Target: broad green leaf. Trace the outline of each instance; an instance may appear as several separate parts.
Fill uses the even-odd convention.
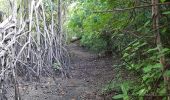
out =
[[[125,95],[123,99],[125,100],[129,100],[129,96],[127,95]]]
[[[148,65],[148,66],[143,68],[143,71],[146,73],[151,71],[152,67],[152,65]]]
[[[114,99],[120,99],[124,97],[124,95],[122,94],[118,94],[118,95],[111,97]]]
[[[152,68],[162,68],[163,66],[161,65],[163,64],[157,63],[155,65],[154,64]]]
[[[166,11],[166,12],[161,13],[167,15],[170,14],[170,11]]]
[[[124,95],[127,95],[128,93],[129,87],[129,83],[128,82],[124,82],[121,86],[122,91]]]
[[[123,94],[127,94],[127,91],[125,87],[123,86],[125,85],[121,85],[121,87]]]
[[[157,46],[156,48],[150,49],[146,52],[148,53],[152,53],[150,52],[157,51],[158,50]]]
[[[146,73],[150,72],[152,69],[156,68],[160,68],[161,69],[162,68],[162,64],[158,63],[154,64],[156,65],[148,65],[148,66],[143,68],[143,71]]]
[[[140,44],[140,42],[137,42],[133,44],[134,47]]]
[[[140,95],[145,95],[147,91],[146,89],[142,89],[137,93]]]
[[[166,89],[164,88],[160,90],[159,93],[161,95],[165,95],[166,93]]]
[[[163,3],[167,0],[159,0]]]

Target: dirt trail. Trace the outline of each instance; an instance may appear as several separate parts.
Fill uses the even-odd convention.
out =
[[[92,53],[76,44],[70,44],[69,47],[69,51],[71,55],[71,65],[72,67],[70,71],[72,78],[68,79],[65,79],[57,78],[57,83],[58,83],[57,87],[51,80],[52,79],[44,79],[44,84],[42,81],[42,85],[38,85],[37,89],[30,87],[23,86],[22,93],[23,100],[105,100],[104,98],[100,96],[101,92],[101,88],[112,79],[114,75],[114,71],[112,67],[112,59],[109,57],[98,57],[96,54]],[[25,89],[27,92],[23,93]]]

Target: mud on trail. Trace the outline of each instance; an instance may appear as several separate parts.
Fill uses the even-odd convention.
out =
[[[65,79],[57,78],[57,84],[56,86],[52,79],[48,78],[46,78],[42,79],[41,84],[43,85],[37,85],[37,86],[36,90],[35,87],[30,85],[20,86],[22,100],[105,100],[109,100],[108,98],[106,99],[102,96],[101,97],[101,93],[102,87],[103,87],[113,78],[115,73],[114,72],[112,58],[110,57],[98,57],[97,54],[92,53],[75,43],[69,45],[69,52],[71,56],[71,67],[70,72],[71,78],[67,79]]]

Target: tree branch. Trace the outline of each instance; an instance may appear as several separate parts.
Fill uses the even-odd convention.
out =
[[[160,3],[147,5],[138,6],[127,8],[117,8],[112,10],[100,11],[95,11],[92,13],[110,13],[120,11],[125,11],[130,10],[139,9],[143,8],[150,7],[157,5],[160,5],[158,6],[163,5],[170,5],[170,2],[166,2],[164,3]]]

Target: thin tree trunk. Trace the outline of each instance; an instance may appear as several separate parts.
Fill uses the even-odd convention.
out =
[[[155,30],[156,38],[156,43],[159,51],[161,54],[161,52],[163,48],[162,42],[161,39],[160,31],[158,27],[159,27],[159,6],[155,4],[158,4],[159,2],[159,0],[152,0],[152,5],[155,5],[153,6],[152,7],[152,12],[153,26],[153,30]],[[162,70],[164,73],[166,69],[166,65],[165,56],[164,55],[160,57],[160,62],[163,67]],[[164,84],[166,89],[166,93],[169,94],[168,83],[167,77],[164,76]],[[167,100],[170,100],[169,96]]]
[[[13,62],[10,64],[12,64],[11,67],[12,65],[13,75],[14,80],[15,94],[15,100],[20,100],[19,86],[18,83],[17,79],[18,79],[16,72],[16,65],[14,64],[15,58],[14,60],[15,56],[15,50],[16,52],[15,45],[16,44],[13,44],[13,47],[11,51],[12,51]],[[13,2],[13,13],[12,11],[13,15],[12,13],[13,17],[12,20],[13,20],[15,25],[14,32],[14,37],[13,37],[16,42],[16,38],[17,30],[16,28],[17,24],[17,1],[15,0]]]

